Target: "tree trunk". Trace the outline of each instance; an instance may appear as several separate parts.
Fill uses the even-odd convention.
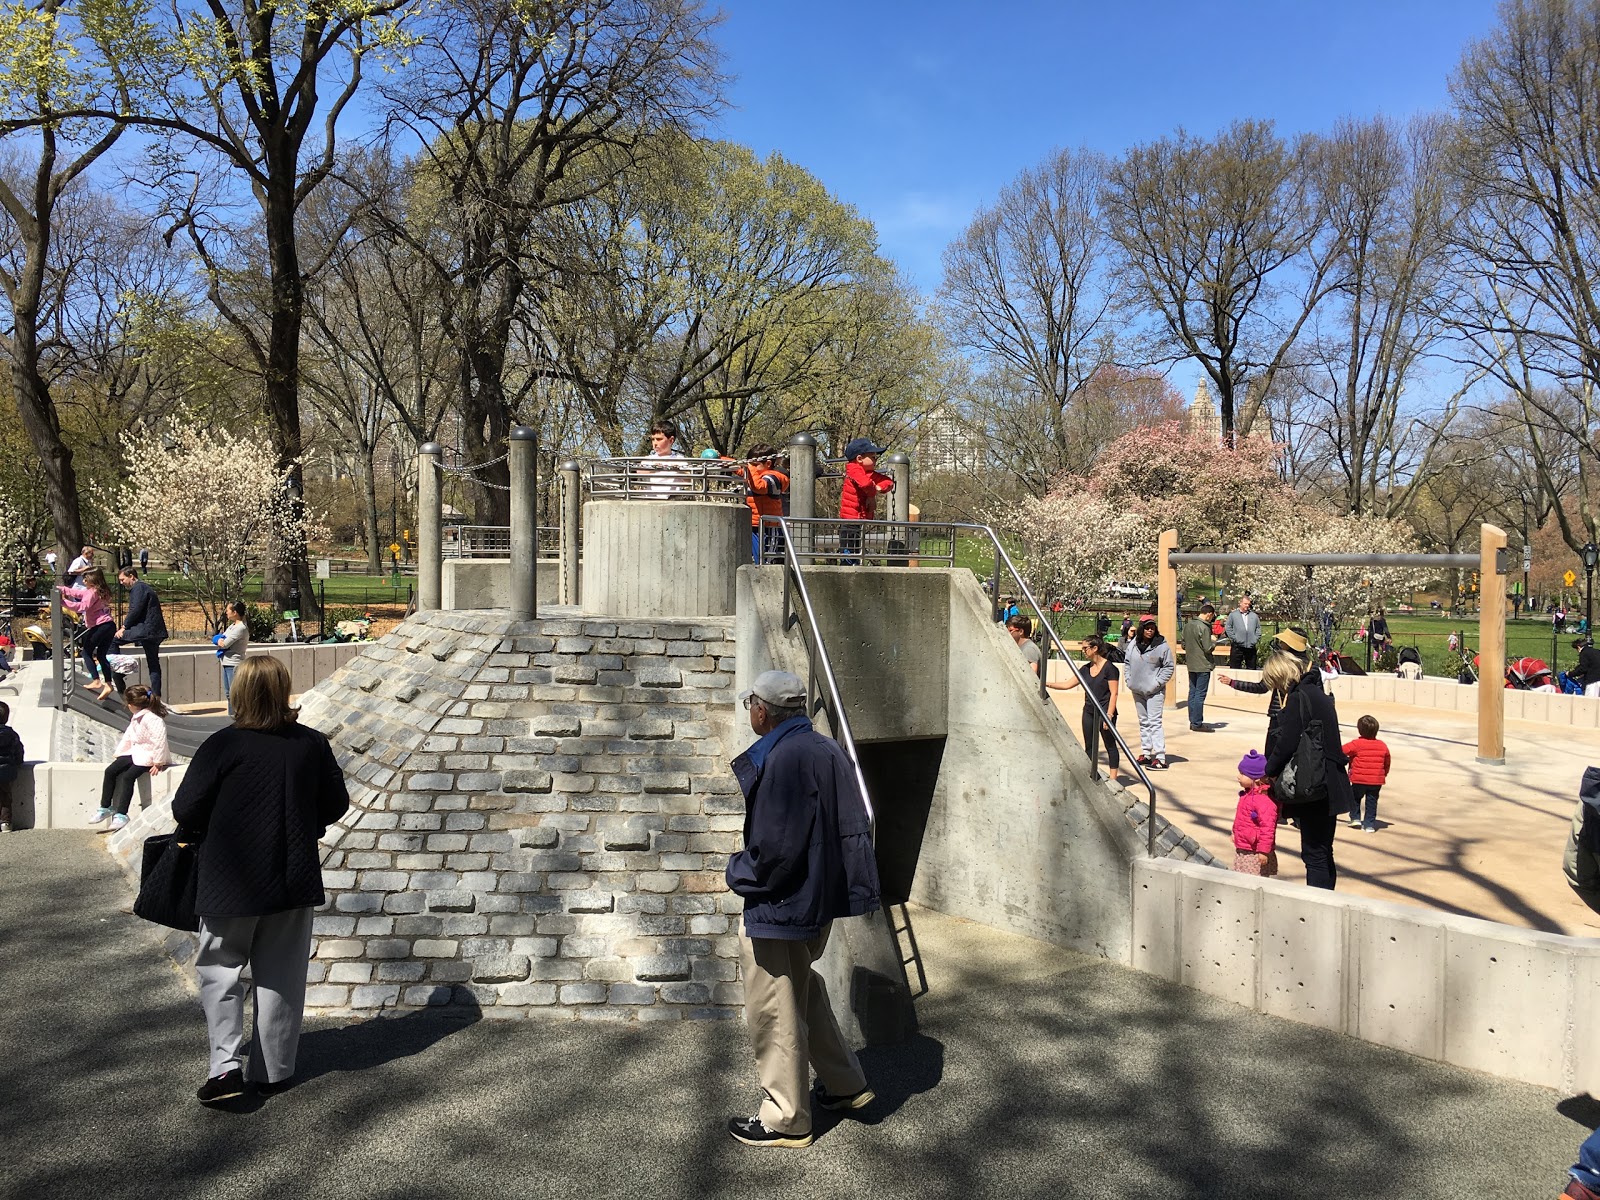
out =
[[[85,542],[72,451],[62,439],[59,422],[47,384],[37,370],[37,341],[31,320],[24,320],[19,312],[13,335],[13,389],[23,425],[43,470],[46,500],[52,522],[60,567],[64,569]]]
[[[265,369],[265,402],[270,420],[269,429],[279,468],[286,471],[297,518],[303,511],[304,484],[301,457],[303,448],[298,391],[301,323],[303,318],[304,286],[299,266],[295,226],[293,163],[291,154],[287,177],[267,190],[263,210],[268,247],[271,284],[271,310]],[[284,559],[266,565],[262,596],[282,609],[298,607],[302,613],[315,609],[304,540],[297,537]],[[296,581],[299,589],[298,604],[291,602]]]
[[[373,448],[366,448],[361,460],[366,532],[365,540],[369,575],[376,576],[383,574],[378,528],[378,509]]]

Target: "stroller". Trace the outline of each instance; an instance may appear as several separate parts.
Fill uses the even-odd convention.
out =
[[[1506,669],[1506,688],[1514,690],[1540,690],[1553,691],[1557,690],[1551,669],[1544,660],[1531,657],[1523,657],[1508,663]]]

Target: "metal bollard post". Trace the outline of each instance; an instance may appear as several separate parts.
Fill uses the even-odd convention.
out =
[[[792,527],[795,551],[802,562],[813,547],[813,527],[804,523],[815,517],[815,490],[817,471],[817,442],[810,434],[801,432],[789,440],[790,468],[790,516],[802,523]]]
[[[531,427],[519,425],[511,429],[509,453],[510,487],[510,607],[513,620],[527,621],[535,618],[537,602],[537,432]]]
[[[888,565],[905,565],[904,554],[910,543],[909,514],[911,479],[911,469],[909,457],[904,452],[894,452],[884,458],[886,472],[896,481],[893,490],[888,494],[889,506],[889,520],[895,523],[888,532],[888,550],[897,552],[897,556],[887,560]]]
[[[418,560],[417,611],[436,611],[442,606],[442,492],[440,472],[442,460],[442,446],[434,441],[419,446],[418,460],[417,544]]]
[[[581,516],[580,465],[575,459],[561,463],[561,519],[559,560],[560,604],[574,606],[579,604]]]

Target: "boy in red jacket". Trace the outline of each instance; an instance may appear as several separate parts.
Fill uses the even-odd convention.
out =
[[[1377,832],[1376,816],[1378,799],[1391,765],[1391,754],[1386,744],[1378,739],[1379,723],[1374,717],[1365,714],[1357,722],[1358,738],[1341,747],[1349,762],[1349,773],[1353,794],[1349,822],[1351,828],[1361,827],[1365,832]],[[1361,810],[1365,799],[1364,819]]]
[[[845,445],[844,456],[848,461],[843,482],[839,517],[841,521],[870,521],[875,519],[878,494],[893,490],[894,479],[875,470],[877,458],[886,449],[865,438],[857,438]],[[862,545],[862,530],[841,526],[840,535],[841,566],[859,564]]]

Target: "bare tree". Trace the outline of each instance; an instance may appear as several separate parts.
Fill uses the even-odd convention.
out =
[[[1086,150],[1058,150],[1037,167],[1026,170],[1003,189],[994,207],[980,211],[961,236],[944,250],[939,320],[952,344],[976,353],[991,377],[990,394],[1009,443],[1028,446],[1033,459],[1026,471],[1036,491],[1061,471],[1080,471],[1087,465],[1086,450],[1070,411],[1086,402],[1089,379],[1113,361],[1116,308],[1108,272],[1109,244],[1098,207],[1107,164],[1102,156]]]
[[[1286,144],[1269,122],[1241,120],[1208,142],[1180,130],[1174,136],[1131,149],[1111,166],[1102,200],[1110,235],[1122,251],[1120,274],[1133,302],[1154,316],[1159,352],[1170,359],[1195,358],[1216,388],[1225,439],[1248,431],[1314,310],[1333,284],[1337,245],[1325,236],[1327,218],[1312,168],[1317,144],[1307,136]]]
[[[1482,376],[1471,370],[1436,411],[1403,401],[1407,386],[1416,384],[1443,329],[1442,313],[1456,285],[1450,272],[1448,228],[1451,185],[1446,161],[1450,128],[1441,117],[1418,118],[1403,129],[1382,117],[1363,122],[1343,121],[1317,149],[1314,161],[1327,219],[1334,285],[1313,325],[1316,336],[1305,340],[1301,379],[1309,395],[1319,444],[1340,508],[1354,515],[1396,516],[1407,507],[1416,487],[1442,459],[1448,429],[1466,393]]]
[[[1561,495],[1557,478],[1566,463],[1576,468],[1571,503],[1552,507],[1564,539],[1573,550],[1600,537],[1594,500],[1600,479],[1600,451],[1594,436],[1600,424],[1595,392],[1600,382],[1600,288],[1595,277],[1600,257],[1600,124],[1596,124],[1596,84],[1600,79],[1600,4],[1595,0],[1506,0],[1498,29],[1468,48],[1452,87],[1459,123],[1455,162],[1467,209],[1454,234],[1459,269],[1469,282],[1451,316],[1471,359],[1507,389],[1520,411],[1534,468],[1546,494]]]
[[[476,463],[492,462],[509,429],[517,398],[506,394],[506,362],[531,284],[544,295],[558,282],[535,256],[530,236],[541,213],[600,191],[612,178],[601,164],[625,171],[654,130],[689,128],[718,108],[721,83],[710,32],[714,22],[694,0],[560,0],[535,6],[509,0],[467,0],[439,8],[413,54],[413,68],[386,91],[392,120],[423,143],[409,217],[452,232],[447,252],[429,255],[437,285],[447,296],[442,320],[457,349],[457,383],[466,457]],[[506,492],[485,486],[477,497],[480,519],[500,524],[509,518]],[[508,470],[499,462],[483,474],[490,483],[505,484]]]

